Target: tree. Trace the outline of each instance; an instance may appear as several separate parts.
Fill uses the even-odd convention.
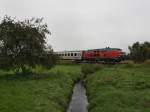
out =
[[[135,43],[131,46],[129,46],[130,54],[131,59],[132,59],[136,62],[143,62],[148,59],[150,59],[150,43],[148,42],[141,43],[137,42]]]
[[[23,21],[17,21],[13,18],[6,16],[5,16],[1,22],[0,25],[0,67],[5,69],[16,68],[21,68],[24,73],[26,66],[33,67],[38,64],[42,65],[46,67],[50,67],[54,65],[56,61],[56,59],[53,53],[53,52],[52,48],[48,48],[46,41],[46,36],[47,34],[51,34],[48,28],[47,24],[43,24],[42,19],[43,21],[43,18],[39,18],[35,19],[36,18],[28,19],[27,19]]]

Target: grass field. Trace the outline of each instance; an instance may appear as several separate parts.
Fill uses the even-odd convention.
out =
[[[50,70],[45,70],[41,68],[34,69],[33,71],[37,75],[17,75],[10,71],[8,72],[0,71],[0,112],[65,112],[68,106],[74,83],[77,79],[81,78],[85,78],[85,86],[86,86],[89,103],[89,112],[150,112],[150,65],[137,65],[130,63],[131,64],[113,65],[90,65],[86,64],[82,66],[78,65],[58,65]],[[83,74],[85,75],[81,75],[81,71]]]
[[[150,66],[148,65],[138,65],[126,64],[128,65],[123,65],[107,66],[100,70],[92,74],[88,75],[86,82],[87,93],[89,102],[89,112],[150,112]]]
[[[40,75],[32,75],[22,76],[16,75],[12,72],[6,72],[0,71],[0,112],[65,112],[66,109],[68,105],[70,96],[72,94],[73,84],[80,76],[80,67],[78,66],[64,66],[60,65],[62,66],[57,66],[54,68],[50,70],[42,72],[42,70],[37,70],[37,72],[41,72]]]

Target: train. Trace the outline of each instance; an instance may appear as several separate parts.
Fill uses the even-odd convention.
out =
[[[113,48],[108,47],[104,48],[96,49],[84,50],[68,51],[66,51],[56,52],[56,55],[61,58],[58,59],[65,60],[71,60],[77,62],[81,62],[100,63],[98,62],[107,63],[118,63],[125,59],[125,52],[121,51],[123,50],[119,48]]]

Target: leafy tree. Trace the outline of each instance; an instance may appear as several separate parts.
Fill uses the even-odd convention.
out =
[[[135,43],[131,46],[129,46],[130,54],[131,59],[132,59],[136,62],[143,62],[148,59],[150,59],[150,43],[148,42],[141,43],[137,42]]]
[[[46,35],[51,33],[50,32],[48,29],[47,24],[43,24],[42,19],[43,21],[43,18],[39,18],[35,19],[36,18],[28,19],[27,19],[23,21],[17,21],[13,18],[6,16],[5,16],[1,22],[0,25],[0,67],[4,69],[17,68],[21,68],[23,72],[26,70],[26,66],[33,67],[38,64],[42,65],[46,67],[51,67],[55,64],[56,60],[55,56],[54,56],[52,48],[47,46],[46,41]]]

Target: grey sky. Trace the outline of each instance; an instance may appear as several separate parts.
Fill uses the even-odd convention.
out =
[[[12,16],[14,16],[20,19],[35,17],[44,17],[44,21],[48,24],[49,28],[52,33],[48,41],[52,46],[56,50],[76,50],[83,49],[102,48],[108,46],[121,48],[126,51],[128,46],[137,41],[143,42],[144,41],[150,41],[150,0],[0,0],[0,17],[2,17],[6,14]]]

